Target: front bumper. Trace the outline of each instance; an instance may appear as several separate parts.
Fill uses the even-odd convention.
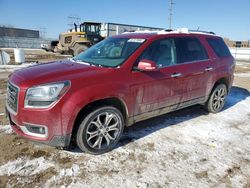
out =
[[[46,144],[51,146],[60,147],[66,147],[70,145],[71,135],[72,134],[67,134],[63,133],[61,123],[60,125],[61,119],[59,114],[55,112],[51,112],[51,110],[45,111],[34,110],[22,109],[21,112],[19,110],[18,114],[13,114],[11,110],[7,104],[6,105],[6,113],[9,120],[11,126],[14,132],[19,135],[33,141]],[[40,128],[41,132],[39,133],[38,134]]]

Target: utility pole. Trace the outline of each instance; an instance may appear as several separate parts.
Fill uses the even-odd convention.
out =
[[[169,19],[168,17],[169,23],[169,29],[172,29],[172,18],[173,12],[172,14],[173,4],[174,6],[173,0],[169,0]]]
[[[39,30],[40,38],[46,38],[46,29],[48,28],[44,27],[39,27]]]

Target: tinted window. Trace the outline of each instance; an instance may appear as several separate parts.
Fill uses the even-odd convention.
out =
[[[213,38],[207,38],[207,41],[214,51],[218,57],[224,57],[231,56],[231,54],[229,50],[224,41],[220,38],[217,39]]]
[[[175,42],[177,57],[177,63],[183,63],[187,62],[203,60],[208,59],[208,58],[207,54],[205,50],[198,39],[196,38],[192,38],[186,37],[184,38],[175,38]]]
[[[174,40],[172,39],[161,39],[163,40],[158,40],[152,43],[142,54],[139,59],[139,60],[146,59],[153,61],[156,63],[158,68],[170,66],[175,64],[176,62],[176,56],[175,51]]]

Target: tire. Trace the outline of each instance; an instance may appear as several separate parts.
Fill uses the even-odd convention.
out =
[[[109,106],[101,107],[94,110],[86,116],[82,121],[78,129],[76,137],[76,142],[79,148],[84,152],[96,155],[104,153],[109,151],[113,149],[119,141],[124,129],[124,118],[120,111],[117,108]]]
[[[85,45],[76,44],[74,48],[73,49],[73,55],[76,56],[87,49],[89,48]]]
[[[205,105],[205,109],[209,112],[213,113],[217,113],[221,111],[224,108],[226,97],[228,93],[227,88],[225,84],[220,84],[216,86],[211,93],[209,98]]]

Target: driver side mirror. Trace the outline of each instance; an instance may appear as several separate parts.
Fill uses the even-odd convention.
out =
[[[137,68],[139,69],[137,70],[144,71],[157,71],[157,67],[155,62],[147,59],[142,59],[138,64]]]

